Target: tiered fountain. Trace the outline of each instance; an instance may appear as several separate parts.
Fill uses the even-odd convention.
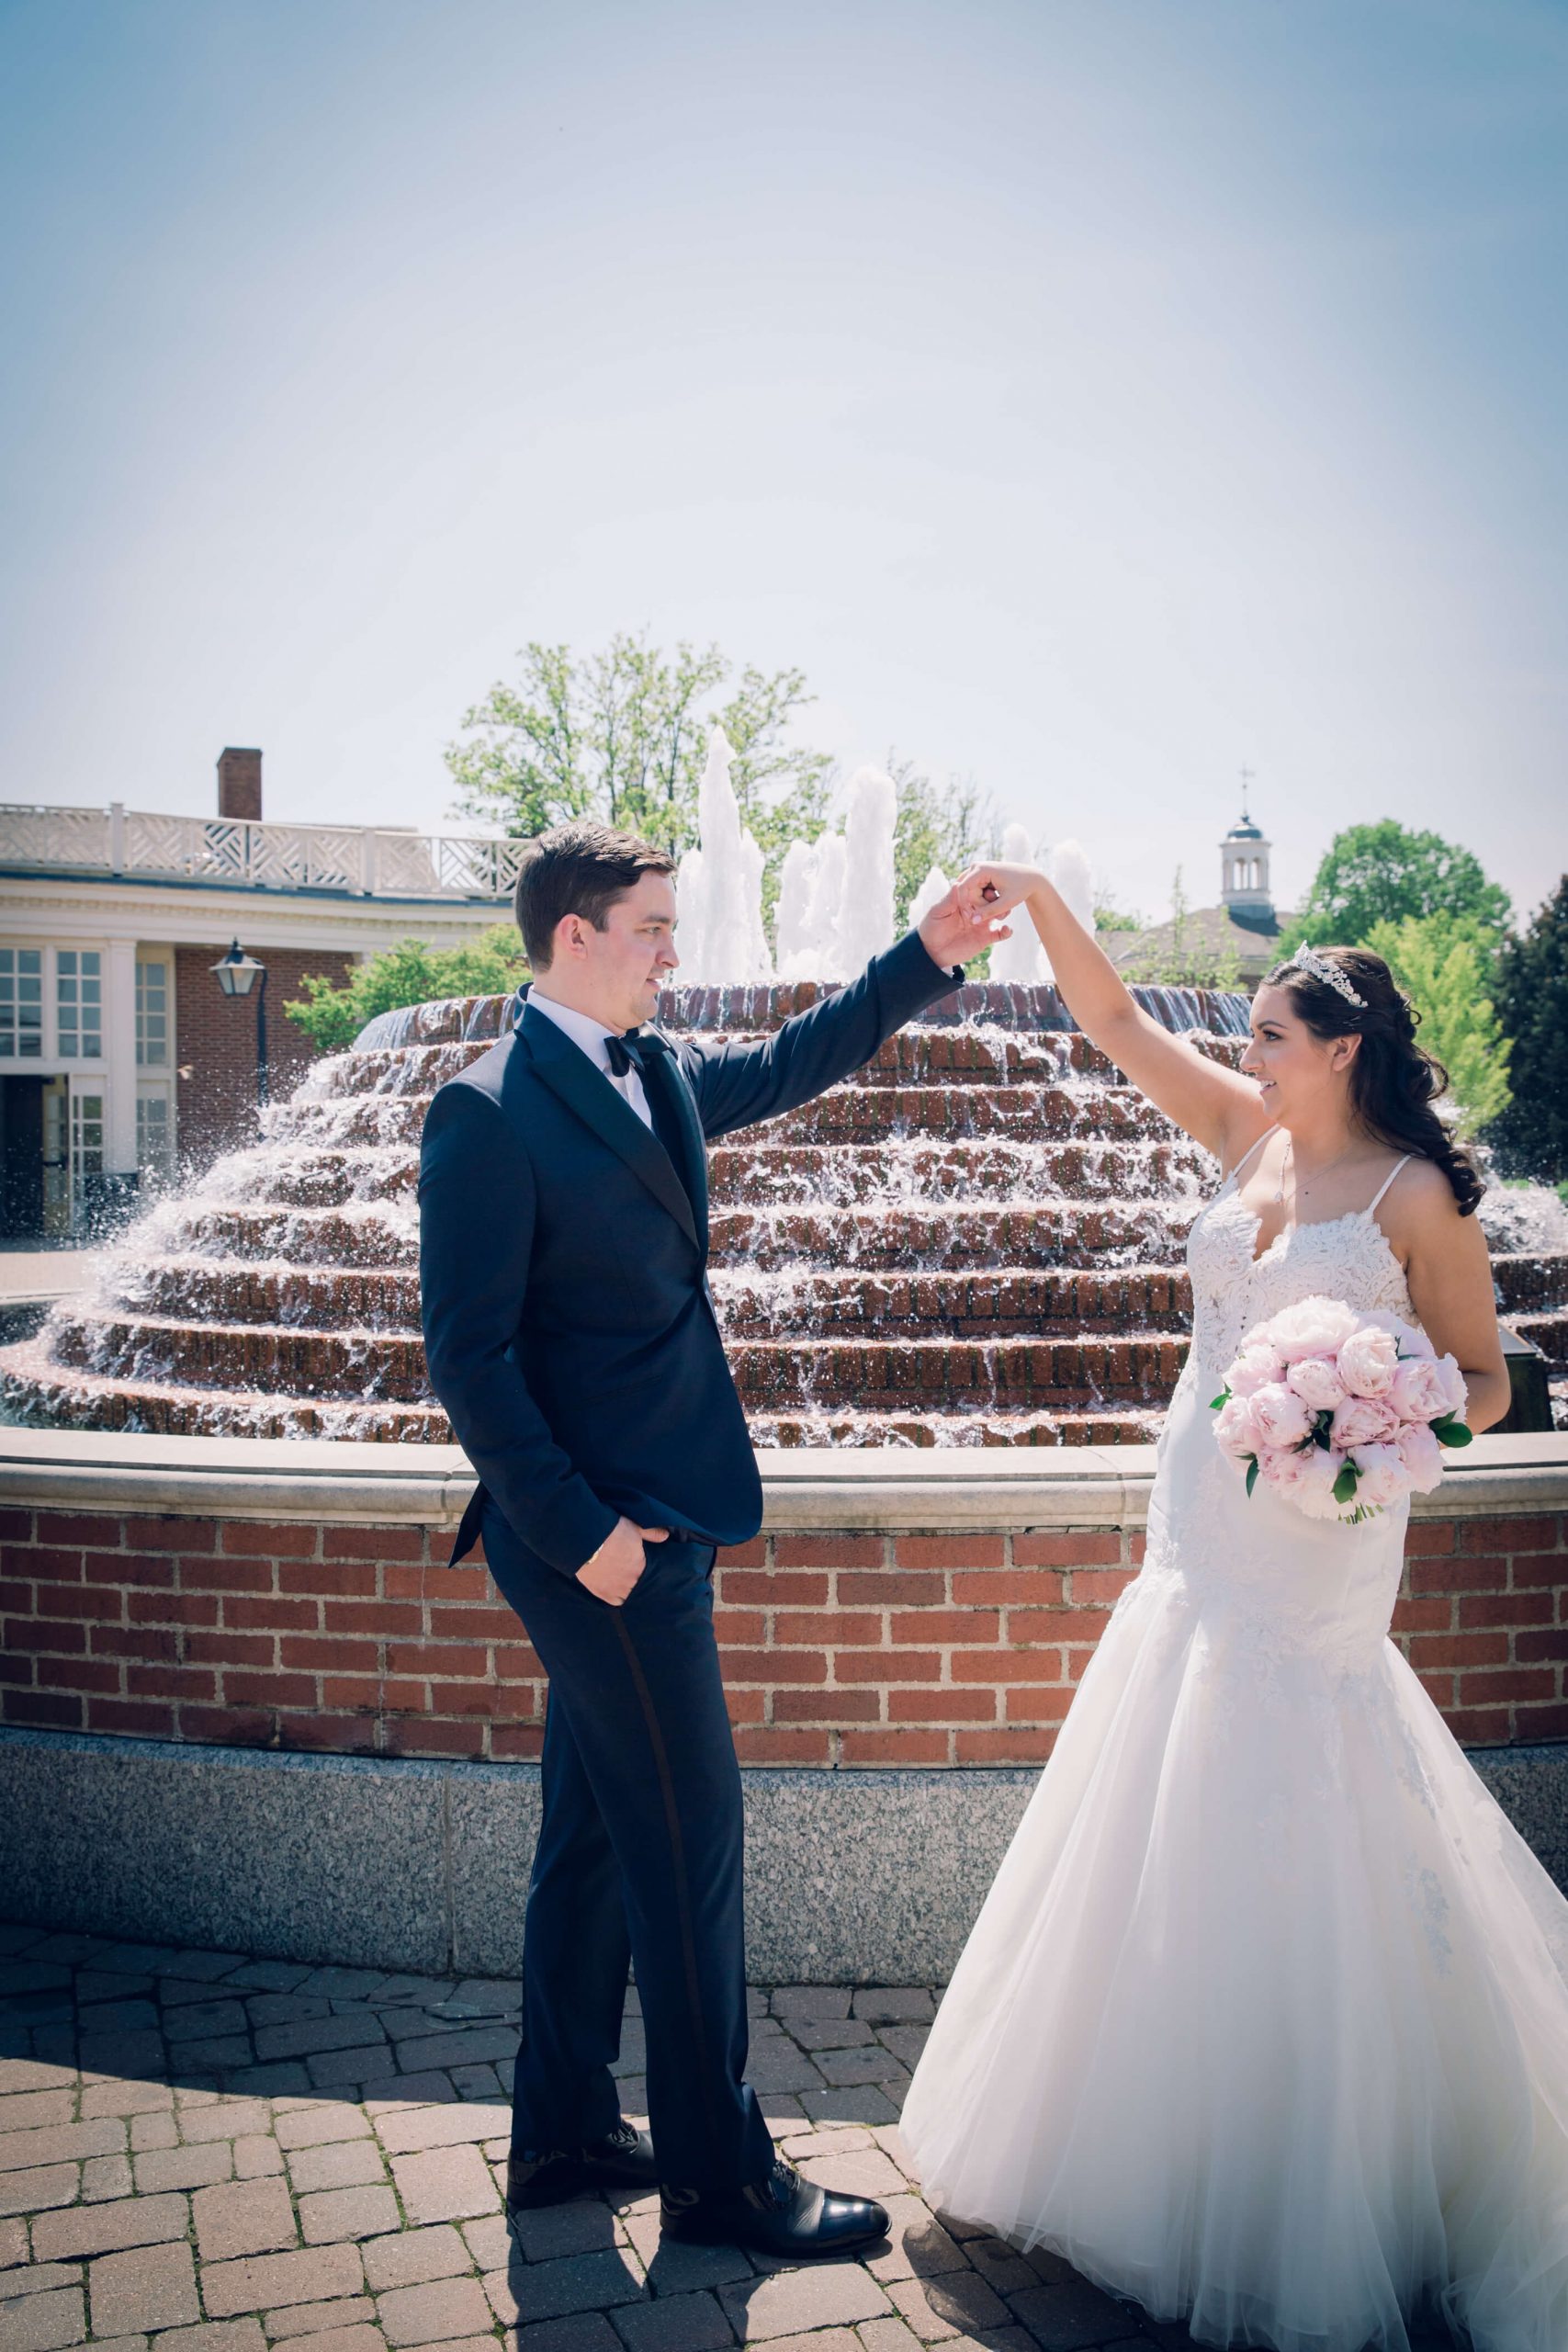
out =
[[[1144,1441],[1167,1400],[1184,1357],[1190,1305],[1180,1250],[1193,1209],[1214,1178],[1211,1161],[1144,1102],[1070,1023],[1029,933],[995,950],[993,980],[964,989],[885,1046],[874,1064],[804,1109],[713,1150],[711,1283],[758,1445],[1029,1445]],[[318,1063],[256,1146],[224,1158],[183,1193],[154,1207],[104,1261],[96,1292],[59,1306],[37,1338],[0,1352],[0,1386],[10,1411],[29,1421],[160,1432],[450,1442],[448,1422],[430,1396],[419,1331],[415,1187],[421,1125],[432,1092],[502,1034],[512,1002],[495,998],[424,1005],[373,1021],[348,1052]],[[739,829],[721,738],[703,786],[702,845],[680,876],[682,958],[697,982],[668,996],[660,1015],[667,1027],[746,1036],[775,1025],[892,938],[892,785],[867,771],[855,780],[846,836],[790,854],[779,912],[780,978],[771,978],[758,897],[761,855]],[[1558,1232],[1502,1192],[1486,1207],[1500,1296],[1520,1329],[1562,1360],[1568,1295],[1568,1218]],[[1148,988],[1140,1000],[1199,1051],[1233,1055],[1247,1023],[1245,998]],[[1082,901],[1088,871],[1070,844],[1053,862],[1059,888]],[[934,874],[920,898],[929,904],[947,886]]]

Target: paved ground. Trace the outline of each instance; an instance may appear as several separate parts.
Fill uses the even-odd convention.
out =
[[[73,1244],[44,1249],[6,1240],[0,1242],[0,1301],[13,1302],[50,1300],[85,1286],[96,1266],[96,1253]]]
[[[514,1985],[289,1963],[0,1928],[0,2352],[701,2352],[743,2341],[783,2352],[959,2352],[1188,2346],[1188,2335],[1100,2294],[1059,2262],[937,2221],[907,2174],[897,2109],[934,2002],[926,1989],[848,1992],[795,1987],[753,1993],[753,2079],[783,2150],[823,2184],[877,2195],[894,2215],[890,2245],[866,2261],[784,2270],[728,2249],[660,2248],[656,2200],[581,2200],[528,2217],[521,2245],[507,2239],[500,2183],[517,2010]],[[626,2111],[642,2109],[636,2004],[621,2067]]]

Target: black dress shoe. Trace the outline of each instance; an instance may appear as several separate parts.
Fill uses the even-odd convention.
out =
[[[684,2242],[737,2245],[788,2260],[842,2256],[857,2252],[888,2235],[887,2211],[877,2201],[831,2193],[802,2178],[789,2165],[779,2159],[762,2181],[717,2195],[668,2187],[661,2188],[661,2225],[664,2235]]]
[[[506,2202],[509,2212],[553,2205],[591,2190],[632,2188],[646,2193],[660,2184],[651,2137],[623,2120],[606,2138],[581,2148],[534,2152],[513,2150],[509,2154]]]

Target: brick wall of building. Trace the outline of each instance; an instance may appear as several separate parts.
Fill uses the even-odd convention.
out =
[[[516,1759],[538,1754],[545,1698],[540,1665],[481,1566],[444,1566],[448,1537],[417,1529],[16,1510],[0,1511],[0,1720],[14,1725],[350,1753]],[[743,1762],[810,1767],[1029,1765],[1046,1758],[1114,1600],[1136,1569],[1142,1537],[1122,1530],[1032,1534],[776,1535],[723,1555],[717,1571],[716,1618],[738,1748]],[[1420,1521],[1413,1527],[1395,1635],[1460,1740],[1484,1746],[1568,1738],[1568,1520],[1551,1516]]]
[[[175,948],[175,1030],[178,1068],[176,1117],[181,1164],[205,1165],[220,1151],[240,1146],[254,1137],[255,1115],[255,1000],[225,998],[210,967],[228,952],[230,941],[209,945]],[[284,1013],[287,1001],[302,997],[305,975],[318,972],[341,984],[355,967],[356,958],[344,953],[264,948],[254,952],[267,967],[266,1021],[272,1101],[287,1099],[316,1052],[310,1039]]]

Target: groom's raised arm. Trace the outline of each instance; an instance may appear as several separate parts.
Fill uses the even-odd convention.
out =
[[[709,1045],[683,1038],[679,1048],[682,1066],[695,1095],[705,1136],[710,1140],[761,1120],[773,1118],[811,1099],[872,1058],[885,1039],[928,1005],[953,990],[963,979],[962,967],[947,967],[934,961],[917,932],[911,933],[873,959],[857,979],[786,1022],[769,1037],[747,1044]]]
[[[515,1337],[527,1284],[536,1201],[532,1166],[499,1102],[477,1087],[458,1081],[444,1085],[434,1097],[423,1134],[419,1183],[422,1319],[431,1385],[477,1475],[521,1540],[563,1573],[573,1576],[616,1526],[619,1515],[600,1498],[555,1441],[508,1349]]]

